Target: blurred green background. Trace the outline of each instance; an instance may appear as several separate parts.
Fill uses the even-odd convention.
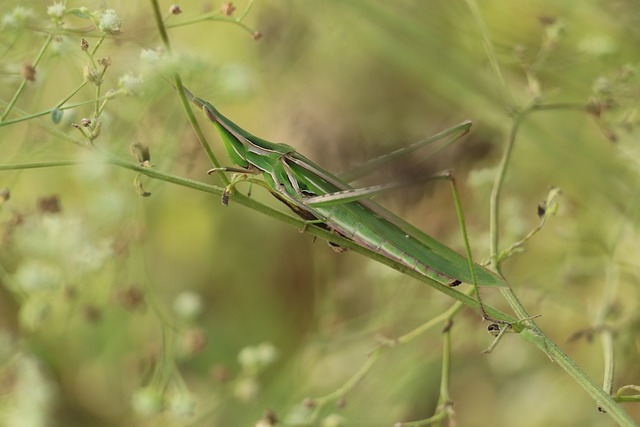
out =
[[[16,426],[266,426],[271,410],[284,426],[310,415],[303,400],[330,394],[358,372],[381,336],[394,339],[445,311],[454,302],[422,284],[354,253],[339,254],[290,226],[233,203],[225,209],[215,196],[140,176],[139,182],[150,197],[140,197],[134,172],[105,163],[106,153],[134,163],[129,147],[136,142],[149,146],[153,169],[218,186],[169,79],[178,71],[189,90],[215,104],[225,115],[257,136],[288,144],[336,173],[471,118],[472,134],[426,162],[421,174],[455,169],[477,260],[489,255],[488,214],[491,185],[513,122],[513,110],[536,102],[555,107],[528,115],[519,128],[501,202],[500,239],[501,249],[520,239],[537,225],[536,207],[554,186],[563,190],[559,211],[521,253],[504,263],[504,274],[544,331],[600,383],[603,369],[602,349],[595,325],[615,331],[615,387],[640,383],[638,297],[638,97],[640,90],[637,77],[640,7],[633,1],[483,1],[480,5],[504,80],[502,85],[490,65],[478,25],[464,1],[266,0],[256,2],[240,25],[228,21],[243,15],[248,2],[235,2],[232,17],[222,18],[220,2],[193,1],[180,4],[183,14],[170,16],[170,2],[161,3],[174,56],[166,58],[149,2],[111,1],[58,3],[8,0],[0,6],[2,112],[15,95],[62,10],[63,23],[5,120],[19,119],[55,107],[83,83],[90,60],[79,44],[84,36],[97,58],[111,58],[99,94],[134,83],[129,95],[119,94],[105,104],[95,151],[86,148],[75,124],[93,116],[95,101],[65,111],[58,124],[50,114],[0,126],[0,189],[6,189],[0,209],[0,425]],[[492,341],[478,313],[465,309],[453,324],[451,390],[456,423],[462,426],[601,426],[613,424],[579,386],[542,353],[516,337],[508,335],[491,355],[480,354]],[[443,339],[438,326],[408,344],[389,349],[344,399],[322,408],[311,426],[385,426],[432,416],[438,401]],[[448,185],[432,184],[400,190],[379,200],[393,211],[462,253],[463,246]],[[121,30],[101,40],[96,24],[114,9]],[[10,170],[5,165],[70,160],[82,165]],[[377,184],[402,177],[408,168],[401,162],[372,177]],[[198,117],[217,155],[230,164],[212,127]],[[94,100],[97,86],[88,83],[67,104]],[[483,291],[488,304],[509,310],[497,291]],[[252,197],[280,209],[270,195],[255,187]],[[639,421],[638,405],[624,406]]]

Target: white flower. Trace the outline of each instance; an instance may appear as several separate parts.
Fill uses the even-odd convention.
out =
[[[194,319],[201,314],[203,307],[203,302],[201,296],[194,292],[186,291],[180,293],[174,300],[173,308],[177,315],[186,320]]]
[[[15,281],[20,285],[22,291],[29,293],[45,290],[56,289],[61,283],[61,273],[59,269],[47,263],[37,261],[32,259],[26,261],[19,265],[14,277]]]
[[[117,15],[114,9],[108,9],[100,14],[98,18],[98,29],[103,32],[111,34],[116,34],[120,32],[120,28],[122,24],[122,21]]]
[[[66,6],[62,3],[56,2],[52,5],[47,8],[47,13],[51,18],[60,19],[62,18],[66,10]]]
[[[29,259],[21,265],[16,273],[16,279],[26,290],[49,289],[57,286],[64,280],[75,280],[81,275],[98,270],[109,260],[113,253],[109,240],[97,240],[92,237],[92,231],[85,222],[78,218],[68,217],[61,215],[46,215],[25,221],[25,225],[15,232],[15,244],[20,253]]]
[[[324,427],[340,427],[345,425],[346,421],[346,419],[342,416],[334,413],[327,416],[327,417],[322,420],[321,426]]]
[[[255,348],[256,347],[249,346],[242,348],[238,355],[238,361],[241,366],[245,369],[250,370],[254,370],[259,364],[259,357]]]
[[[47,377],[41,364],[35,357],[27,355],[20,355],[15,364],[15,376],[11,404],[6,406],[6,411],[3,418],[7,426],[26,427],[37,427],[50,425],[55,397],[55,390]]]
[[[276,347],[270,343],[266,342],[256,346],[247,346],[240,351],[238,355],[238,361],[245,371],[252,373],[256,373],[267,366],[273,363],[277,359],[278,355]]]
[[[138,415],[149,417],[162,411],[164,404],[162,395],[155,389],[150,387],[144,387],[135,391],[131,398],[131,404],[135,413],[140,414]]]
[[[254,76],[250,68],[239,64],[230,63],[222,66],[219,75],[220,83],[226,90],[239,96],[245,96],[253,90],[251,89],[255,86]]]
[[[124,90],[127,95],[134,95],[144,81],[142,77],[138,76],[135,76],[131,73],[127,73],[119,78],[118,82],[118,86],[123,90]]]
[[[185,419],[193,417],[195,413],[196,403],[194,399],[186,393],[172,395],[169,399],[168,406],[169,411],[175,418],[180,419]]]
[[[278,356],[278,352],[275,346],[268,342],[266,342],[259,345],[256,349],[257,354],[260,362],[262,366],[267,366],[271,364],[277,360]]]
[[[8,28],[17,29],[23,27],[26,23],[28,19],[34,16],[34,13],[32,9],[21,6],[16,6],[12,11],[3,15],[1,28]]]
[[[247,378],[242,378],[235,382],[233,391],[236,398],[246,403],[251,401],[255,399],[258,395],[260,391],[260,386],[255,377],[245,377]]]
[[[61,34],[58,34],[54,39],[51,45],[52,52],[58,55],[65,55],[69,54],[74,53],[77,48],[76,42],[69,37]]]
[[[612,90],[612,85],[610,80],[607,77],[601,76],[597,78],[592,86],[592,90],[595,94],[602,95],[607,95],[611,94]]]
[[[21,305],[18,318],[21,329],[30,332],[37,331],[46,326],[52,309],[51,300],[50,296],[45,294],[30,297]]]
[[[497,173],[497,168],[484,168],[480,169],[475,169],[471,171],[468,176],[468,184],[474,188],[478,188],[486,186],[490,186],[494,181]]]
[[[618,49],[618,48],[614,40],[608,36],[602,35],[597,35],[584,38],[580,41],[578,46],[581,51],[588,54],[599,57],[614,54]]]
[[[151,62],[151,63],[160,61],[163,57],[163,53],[161,49],[143,49],[140,54],[140,59],[147,62]]]

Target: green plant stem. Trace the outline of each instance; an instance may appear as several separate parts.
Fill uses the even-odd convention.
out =
[[[27,78],[23,78],[20,84],[13,97],[10,101],[4,112],[0,118],[0,122],[4,121],[10,113],[18,99],[24,90],[28,82]],[[52,31],[48,36],[32,64],[31,65],[35,70],[41,59],[43,58],[44,54],[56,35],[56,31]]]
[[[55,110],[66,110],[73,109],[88,104],[92,104],[96,101],[93,99],[72,104],[65,106],[62,105],[71,98],[79,90],[87,84],[83,84],[78,89],[74,90],[72,94],[68,96],[55,107],[36,113],[26,114],[22,117],[5,121],[0,121],[0,127],[11,125],[43,116],[50,115]],[[121,92],[119,89],[115,91],[112,91],[102,96],[99,100],[107,100]]]
[[[614,346],[614,332],[606,325],[606,321],[615,303],[615,299],[618,293],[619,279],[619,267],[616,263],[616,251],[620,242],[624,236],[628,225],[625,221],[622,221],[618,230],[613,236],[610,246],[610,258],[606,261],[603,295],[599,298],[600,306],[596,315],[595,321],[592,327],[594,331],[598,331],[603,354],[603,377],[602,388],[607,394],[612,394],[613,389],[615,369]],[[636,196],[632,199],[627,208],[624,217],[629,218],[637,218],[638,210],[640,206],[640,198]],[[617,402],[622,402],[615,395],[614,398]]]
[[[364,378],[364,377],[371,369],[382,355],[384,351],[384,347],[378,347],[369,354],[369,356],[364,364],[355,375],[354,375],[340,387],[331,393],[321,397],[313,399],[313,403],[317,405],[315,412],[318,412],[327,404],[341,398]]]
[[[640,402],[640,395],[636,395],[632,396],[621,396],[616,398],[616,401],[622,403],[636,403]]]
[[[448,310],[437,316],[431,319],[427,322],[395,340],[396,344],[399,345],[404,344],[411,341],[428,330],[441,323],[443,323],[450,319],[454,318],[464,305],[461,301],[456,301]],[[473,288],[468,291],[473,293]]]
[[[606,267],[606,279],[604,282],[604,294],[600,299],[601,303],[593,327],[594,332],[598,330],[603,353],[603,362],[604,366],[603,373],[603,383],[602,388],[608,394],[612,394],[613,388],[615,365],[613,338],[613,333],[605,324],[608,315],[614,303],[619,281],[618,267],[616,266],[612,255],[608,261]]]
[[[452,323],[451,322],[446,326],[446,330],[443,334],[443,347],[442,364],[441,375],[440,390],[439,405],[437,406],[443,407],[450,402],[449,386],[451,369],[451,337]]]
[[[524,114],[520,114],[515,117],[498,169],[490,198],[490,255],[492,260],[491,265],[499,274],[502,274],[497,257],[499,253],[499,202],[507,171],[511,158],[518,130],[524,118]],[[529,318],[531,317],[510,287],[501,289],[501,293],[520,320]],[[536,328],[534,322],[529,322]]]
[[[573,378],[597,403],[613,419],[621,426],[629,427],[636,425],[629,415],[570,358],[554,343],[546,336],[532,320],[527,320],[527,328],[518,335],[523,339],[533,342],[539,349],[543,351]],[[516,114],[514,118],[497,172],[490,200],[490,250],[492,267],[501,274],[498,258],[499,250],[499,202],[507,171],[511,158],[518,130],[524,119],[529,112],[544,109],[541,107],[532,105]],[[485,51],[495,76],[498,81],[503,100],[508,112],[513,112],[513,104],[493,49],[490,36],[479,9],[475,0],[466,0],[474,20],[480,29]],[[526,310],[511,288],[501,288],[502,295],[520,320],[530,318]]]
[[[597,403],[610,416],[621,426],[636,426],[634,422],[626,412],[571,359],[554,343],[543,333],[533,321],[528,321],[530,337],[535,337],[528,340],[533,342],[571,376]],[[509,165],[518,129],[529,112],[547,109],[543,105],[523,111],[515,117],[499,166],[490,200],[490,220],[491,254],[496,271],[500,272],[500,266],[495,262],[498,251],[498,216],[499,212],[498,208],[501,191],[504,185],[506,173]],[[500,292],[520,319],[526,319],[530,316],[511,288],[502,288]],[[518,334],[524,338],[523,334]]]
[[[334,242],[345,248],[388,266],[434,288],[473,309],[479,309],[478,302],[467,294],[463,292],[429,278],[385,256],[359,245],[348,239],[278,210],[270,207],[240,193],[234,193],[231,203],[239,204],[280,221],[284,222],[317,237]],[[112,156],[106,153],[100,153],[109,164],[130,170],[155,179],[215,195],[221,197],[225,189],[217,186],[169,174]],[[82,162],[64,161],[56,162],[40,162],[0,165],[0,171],[63,166],[82,164]],[[507,322],[515,322],[516,319],[492,307],[484,305],[486,312],[493,318]]]
[[[603,353],[604,368],[603,383],[602,389],[609,395],[613,392],[613,386],[615,369],[613,343],[613,333],[608,328],[601,331],[600,336]]]
[[[0,164],[0,171],[22,170],[29,169],[34,169],[55,167],[72,166],[79,165],[83,162],[75,161],[48,161],[46,162],[32,162],[26,163],[4,164]]]
[[[529,232],[526,236],[519,240],[513,243],[499,254],[499,262],[503,261],[507,258],[516,254],[518,249],[520,248],[537,234],[541,231],[546,223],[548,216],[544,215],[540,220],[538,225]]]
[[[102,80],[106,69],[104,65],[102,72],[100,76],[100,81],[96,83],[95,96],[95,102],[94,117],[97,119],[100,115],[100,101]],[[94,68],[97,68],[95,61],[95,55],[102,44],[107,37],[104,33],[98,40],[92,50],[90,54],[91,61]]]
[[[180,76],[176,74],[175,77],[175,84],[179,96],[188,119],[193,129],[200,144],[214,168],[221,169],[221,165],[211,148],[210,144],[208,143],[196,118],[191,107],[191,104],[185,95],[184,88]],[[227,186],[231,183],[226,174],[220,169],[217,173],[224,185]]]
[[[248,4],[243,13],[237,18],[222,15],[220,11],[213,12],[190,19],[170,24],[165,24],[166,28],[175,28],[195,24],[206,21],[215,21],[228,23],[236,25],[254,36],[255,36],[254,30],[242,22],[249,12],[253,5],[253,0],[251,0]]]
[[[599,408],[603,409],[618,425],[626,427],[633,427],[638,426],[633,420],[612,397],[608,394],[597,384],[570,358],[554,343],[545,336],[541,343],[536,343],[540,349],[544,351],[588,393],[597,403]]]
[[[554,343],[545,335],[533,321],[529,319],[528,325],[529,340],[556,362],[596,401],[599,406],[621,426],[630,427],[636,425],[627,413],[570,358]],[[533,107],[518,114],[514,119],[498,169],[490,201],[490,228],[492,265],[500,274],[500,266],[497,260],[498,251],[499,217],[499,201],[519,128],[528,113],[545,109],[544,107]],[[528,313],[511,288],[502,288],[501,293],[520,320],[532,317]],[[519,334],[522,338],[527,339],[523,334]]]
[[[177,90],[180,99],[188,119],[193,129],[200,144],[214,168],[220,168],[221,165],[207,141],[192,110],[191,105],[185,94],[183,84],[180,76],[177,72],[174,76],[174,85]],[[160,34],[161,39],[168,54],[172,55],[172,50],[169,38],[167,33],[165,24],[161,14],[160,7],[157,0],[150,0],[154,14],[156,25]],[[230,184],[229,179],[224,172],[220,171],[218,175],[226,187]]]
[[[512,95],[509,91],[495,54],[489,32],[480,11],[476,1],[474,0],[467,0],[466,2],[469,9],[476,24],[480,31],[483,44],[491,69],[497,81],[497,90],[500,92],[503,102],[506,107],[508,112],[511,112],[515,105]]]
[[[462,309],[463,305],[460,301],[455,303],[446,311],[411,331],[395,339],[384,339],[381,345],[374,349],[369,355],[364,365],[348,380],[340,387],[334,391],[324,396],[312,399],[315,405],[314,414],[315,418],[324,406],[343,397],[359,383],[373,367],[383,354],[390,349],[410,342],[430,329],[435,327],[440,324],[450,321]],[[445,338],[443,351],[444,355],[443,361],[441,385],[441,394],[440,399],[443,404],[449,400],[448,386],[449,382],[450,364],[450,330],[444,333]],[[439,413],[428,420],[424,420],[413,422],[418,424],[402,423],[402,425],[422,425],[437,417],[440,419],[444,417]],[[474,291],[470,288],[469,293]]]
[[[322,239],[334,242],[342,247],[361,254],[414,278],[457,300],[474,309],[479,309],[478,302],[464,293],[427,277],[385,256],[357,244],[350,240],[285,213],[281,211],[267,206],[239,193],[233,193],[232,202],[243,205],[278,220],[285,222]],[[113,157],[109,157],[108,162],[115,165],[164,181],[221,196],[225,189],[204,183],[163,173],[153,169],[143,167],[136,164]],[[510,322],[516,321],[513,317],[491,307],[485,306],[487,313],[494,318]]]
[[[253,35],[253,30],[239,20],[223,16],[216,15],[214,16],[208,16],[195,18],[187,21],[184,21],[167,25],[168,28],[175,28],[183,26],[190,25],[201,22],[206,21],[213,21],[224,22],[237,25],[243,29]]]
[[[483,320],[489,319],[489,317],[485,311],[478,285],[477,284],[477,280],[470,244],[462,207],[456,183],[455,178],[451,177],[450,181],[451,183],[454,203],[465,247],[465,252],[471,274],[473,288],[475,297],[477,301]]]
[[[92,63],[92,65],[96,68],[97,68],[97,64],[95,62],[95,55],[102,44],[106,38],[106,34],[102,34],[99,38],[97,42],[95,44],[92,50],[89,55],[91,59]]]
[[[76,94],[89,83],[86,81],[84,81],[75,89],[61,101],[56,105],[56,109],[62,109],[63,105],[71,99]],[[104,99],[108,98],[105,95]]]
[[[249,1],[244,11],[237,19],[237,21],[243,21],[244,19],[248,14],[253,6],[254,0],[249,0]]]
[[[157,0],[151,0],[151,4],[154,14],[154,18],[156,22],[156,26],[159,32],[162,41],[164,46],[167,51],[170,55],[172,52],[170,43],[164,22],[161,12],[159,4]]]
[[[640,394],[630,395],[622,395],[628,390],[632,390],[640,393],[640,386],[634,385],[627,385],[620,388],[615,394],[614,399],[618,402],[640,402]]]
[[[499,251],[499,202],[505,179],[508,166],[510,162],[513,149],[515,142],[518,129],[523,119],[523,115],[518,115],[515,119],[509,134],[506,145],[503,150],[503,152],[494,181],[492,191],[490,198],[490,254],[494,261],[492,266],[497,269],[499,266],[495,261]],[[526,315],[521,318],[527,317]]]
[[[627,413],[570,358],[554,343],[545,335],[533,321],[528,320],[528,328],[529,340],[548,355],[578,383],[597,403],[612,418],[621,426],[630,427],[636,425]],[[499,200],[515,143],[518,130],[524,119],[529,112],[543,110],[542,106],[523,111],[515,117],[507,141],[494,183],[490,201],[490,236],[492,264],[496,271],[500,272],[500,266],[497,260],[498,251],[499,217]],[[501,293],[520,320],[532,317],[528,313],[511,288],[502,288]],[[523,334],[519,334],[522,338],[527,339]]]

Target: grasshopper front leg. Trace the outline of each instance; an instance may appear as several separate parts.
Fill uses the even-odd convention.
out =
[[[235,174],[232,178],[230,183],[226,186],[221,197],[221,202],[224,206],[228,206],[231,194],[235,191],[237,184],[244,181],[250,182],[251,184],[256,183],[263,185],[263,181],[251,178],[247,175],[255,175],[262,172],[252,165],[246,168],[234,167],[224,167],[212,168],[206,172],[210,175],[218,171],[229,172],[234,172]]]

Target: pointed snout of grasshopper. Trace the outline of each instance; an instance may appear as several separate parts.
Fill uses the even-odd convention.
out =
[[[207,105],[203,104],[201,104],[201,107],[203,110],[208,119],[214,122],[220,123],[220,122],[217,116]]]

